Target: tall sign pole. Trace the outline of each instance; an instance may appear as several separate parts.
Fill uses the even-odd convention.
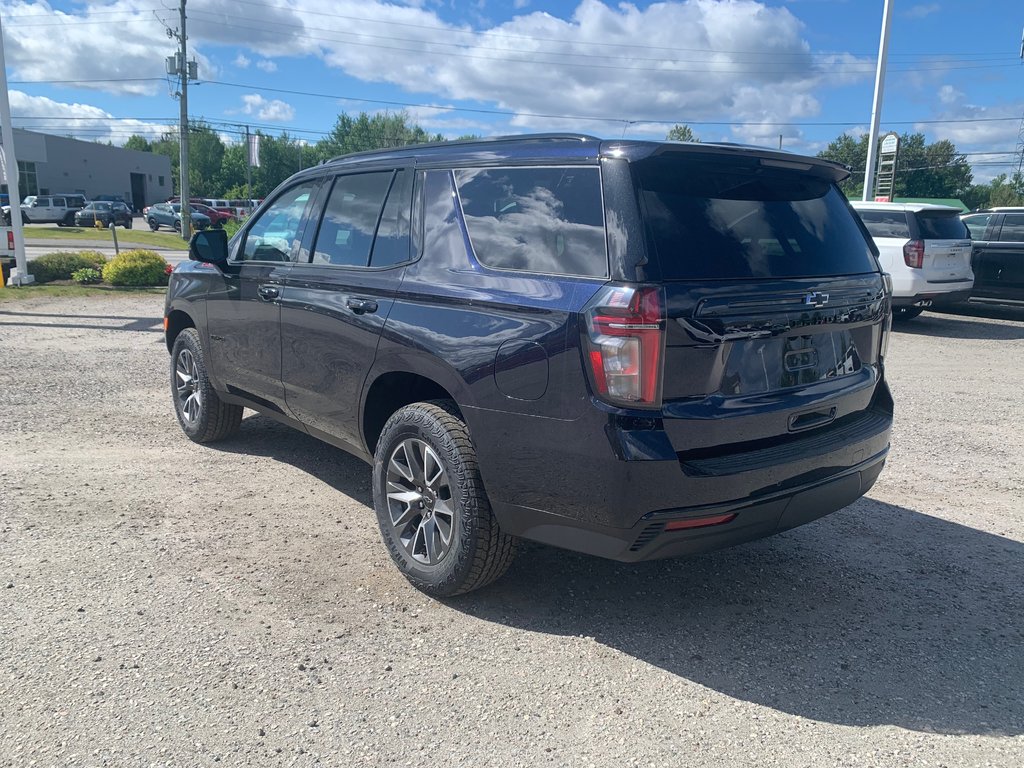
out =
[[[179,161],[180,183],[181,235],[186,242],[190,240],[191,234],[189,176],[189,165],[188,160],[189,146],[187,94],[188,82],[190,74],[187,57],[186,13],[186,0],[181,0],[180,7],[180,59],[179,68],[181,88],[180,93],[180,152]]]
[[[34,277],[28,274],[20,207],[19,172],[16,158],[4,53],[2,21],[0,24],[0,134],[3,144],[3,154],[6,167],[6,176],[9,194],[10,214],[15,250],[15,270],[9,279],[10,285],[22,285],[34,282]]]
[[[873,103],[863,190],[862,199],[866,201],[870,200],[873,193],[878,146],[878,136],[881,106],[883,98],[884,83],[891,23],[890,0],[884,0],[882,27],[877,64]]]

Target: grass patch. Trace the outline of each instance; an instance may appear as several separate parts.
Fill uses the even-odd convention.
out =
[[[113,246],[113,238],[109,231],[92,228],[78,227],[38,227],[28,227],[24,230],[26,241],[51,240],[55,241],[68,240],[84,240],[101,242]],[[119,243],[134,243],[186,251],[188,246],[178,235],[167,231],[152,232],[147,229],[134,228],[130,230],[118,228],[117,233]]]
[[[100,296],[125,295],[137,296],[143,294],[163,295],[166,291],[166,287],[129,287],[94,285],[83,286],[69,282],[65,283],[51,283],[43,285],[34,284],[18,287],[0,287],[0,303],[37,298],[50,298]]]

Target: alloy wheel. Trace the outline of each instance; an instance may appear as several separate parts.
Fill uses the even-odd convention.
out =
[[[411,438],[401,441],[392,453],[387,465],[386,492],[390,520],[396,536],[410,557],[419,563],[432,566],[440,563],[451,550],[456,519],[455,506],[446,468],[433,448],[423,440]]]
[[[202,405],[202,396],[199,379],[198,365],[193,353],[187,349],[182,349],[179,353],[175,365],[176,391],[182,416],[187,423],[194,424],[199,418]]]

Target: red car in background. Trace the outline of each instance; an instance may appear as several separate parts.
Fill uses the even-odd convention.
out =
[[[225,210],[212,207],[196,198],[191,198],[191,208],[197,210],[207,216],[210,220],[213,227],[222,227],[226,222],[238,219],[233,213]],[[173,196],[166,202],[173,203],[180,203],[180,196]]]

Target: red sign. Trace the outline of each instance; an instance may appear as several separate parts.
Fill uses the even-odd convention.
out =
[[[891,202],[890,197],[888,196],[876,196],[874,201],[877,202],[882,202],[886,203]]]

